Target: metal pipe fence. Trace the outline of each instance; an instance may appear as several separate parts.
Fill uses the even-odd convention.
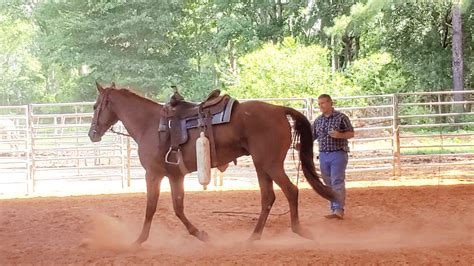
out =
[[[447,92],[399,93],[395,94],[340,97],[334,98],[337,110],[344,112],[350,117],[355,129],[355,138],[350,140],[350,158],[348,168],[348,178],[353,180],[391,178],[406,174],[413,169],[424,167],[442,167],[464,169],[474,165],[474,115],[472,95],[474,91],[464,91],[460,92],[446,91]],[[0,193],[33,193],[58,180],[74,180],[85,181],[94,180],[109,181],[109,185],[124,189],[143,183],[144,173],[138,158],[136,143],[128,137],[107,133],[99,143],[91,143],[87,135],[93,113],[91,101],[84,103],[34,104],[20,106],[0,106]],[[279,98],[277,99],[244,99],[239,101],[259,100],[293,107],[303,113],[312,121],[319,115],[316,98]],[[226,180],[252,180],[253,184],[257,184],[256,174],[250,156],[245,156],[238,159],[238,166],[230,166],[224,174]],[[290,148],[285,165],[289,176],[293,178],[298,176],[298,153]],[[463,101],[455,102],[452,96],[457,93],[461,93],[465,96]],[[215,184],[222,184],[222,176],[215,172]],[[126,132],[120,122],[117,126],[119,131]],[[188,174],[187,179],[196,179],[196,174]],[[317,155],[318,146],[316,141],[313,145]]]

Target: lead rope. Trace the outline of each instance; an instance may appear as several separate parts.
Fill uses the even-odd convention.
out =
[[[128,134],[124,133],[115,131],[112,126],[109,130],[110,131],[113,133],[117,134],[118,135],[126,136],[127,137],[132,137]]]

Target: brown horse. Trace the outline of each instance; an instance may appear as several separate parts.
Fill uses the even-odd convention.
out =
[[[275,198],[273,186],[273,181],[281,188],[289,203],[292,231],[304,237],[311,238],[311,234],[300,226],[298,211],[298,189],[289,179],[284,169],[284,161],[288,150],[292,142],[291,128],[286,115],[291,116],[294,121],[295,139],[299,137],[301,145],[299,153],[303,172],[308,182],[317,193],[328,200],[336,200],[336,194],[329,188],[322,183],[315,170],[313,159],[312,133],[310,123],[304,115],[291,108],[279,106],[257,101],[234,103],[230,123],[213,126],[216,152],[220,164],[224,165],[243,155],[250,155],[256,168],[261,194],[261,212],[256,226],[250,238],[251,240],[260,239],[261,235]],[[90,139],[94,142],[100,141],[105,132],[115,123],[120,120],[138,145],[139,160],[146,171],[147,200],[145,220],[141,233],[135,243],[140,244],[147,240],[153,216],[155,213],[159,196],[161,179],[166,175],[169,179],[174,210],[177,216],[185,226],[190,234],[203,241],[207,240],[208,236],[206,232],[198,230],[186,217],[183,210],[184,188],[184,176],[176,165],[166,164],[164,159],[165,151],[159,149],[160,142],[158,130],[161,110],[163,106],[149,99],[142,97],[127,89],[117,88],[114,83],[108,87],[104,88],[97,83],[99,94],[94,107],[94,115],[89,133]],[[182,148],[184,162],[191,172],[196,170],[195,141],[199,133],[199,129],[190,129],[189,134],[189,139]]]

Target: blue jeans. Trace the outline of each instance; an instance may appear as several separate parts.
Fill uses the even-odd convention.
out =
[[[331,210],[344,209],[345,203],[346,192],[345,187],[345,171],[347,166],[348,160],[348,156],[347,152],[343,151],[334,151],[332,152],[320,152],[319,157],[320,163],[320,167],[323,178],[325,184],[329,186],[339,195],[341,202],[331,202],[330,205]]]

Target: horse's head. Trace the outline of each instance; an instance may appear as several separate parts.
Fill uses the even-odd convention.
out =
[[[94,105],[94,114],[89,132],[89,136],[92,142],[96,142],[100,141],[102,137],[108,129],[118,121],[118,118],[112,107],[110,97],[110,93],[115,89],[115,85],[113,82],[110,87],[103,88],[99,83],[96,83],[99,94],[96,101]]]

